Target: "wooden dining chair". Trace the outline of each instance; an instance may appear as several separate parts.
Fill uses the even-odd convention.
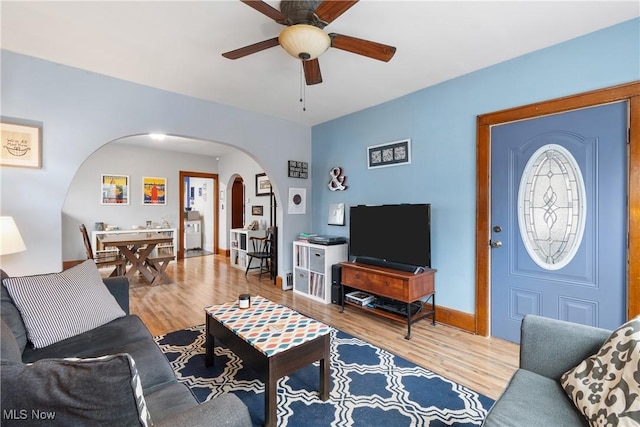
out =
[[[250,241],[252,249],[251,251],[247,252],[247,267],[245,271],[245,276],[247,276],[249,270],[259,268],[259,279],[260,281],[263,273],[269,273],[272,279],[272,266],[271,262],[272,258],[273,243],[274,237],[274,227],[268,227],[265,237],[250,237]],[[259,267],[251,267],[251,263],[254,258],[259,259],[260,261]]]
[[[94,257],[91,242],[89,238],[87,230],[84,224],[80,224],[79,228],[82,235],[87,256],[87,259],[93,259],[98,268],[114,266],[114,268],[109,277],[122,276],[126,274],[126,259],[120,256],[120,253],[112,254],[108,253],[100,254],[96,257]]]

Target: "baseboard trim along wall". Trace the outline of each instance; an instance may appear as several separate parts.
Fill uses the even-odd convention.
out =
[[[475,334],[475,316],[471,314],[448,308],[436,305],[436,322],[441,323],[458,328],[470,333]],[[429,310],[433,308],[431,304],[425,304],[425,309]]]

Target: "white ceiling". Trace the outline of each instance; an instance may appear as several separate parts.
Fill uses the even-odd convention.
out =
[[[300,102],[300,64],[278,46],[237,60],[224,59],[221,53],[277,36],[282,26],[237,0],[199,1],[1,1],[1,44],[4,49],[158,88],[270,115],[307,125],[315,125],[398,97],[435,84],[575,37],[640,16],[640,4],[637,0],[615,1],[390,1],[362,0],[326,27],[325,31],[354,36],[396,46],[397,52],[392,60],[386,63],[331,48],[319,58],[324,83],[306,87],[306,112]],[[266,1],[278,9],[279,1]]]

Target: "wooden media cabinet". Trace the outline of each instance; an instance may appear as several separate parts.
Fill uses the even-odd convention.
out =
[[[411,325],[421,319],[431,316],[434,327],[435,324],[435,269],[426,269],[422,272],[414,273],[355,262],[341,262],[341,288],[342,296],[341,313],[346,305],[353,306],[379,316],[398,321],[407,322],[407,334],[404,339],[411,339]],[[396,313],[380,308],[363,305],[348,301],[345,297],[345,287],[349,287],[378,296],[389,298],[406,304],[406,315]],[[411,308],[415,303],[419,304],[419,310],[411,316]],[[431,300],[431,308],[427,309],[426,301]]]

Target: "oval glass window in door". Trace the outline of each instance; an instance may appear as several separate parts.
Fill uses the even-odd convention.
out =
[[[528,254],[537,265],[547,270],[558,270],[567,265],[574,257],[581,243],[585,227],[586,211],[586,193],[584,181],[580,168],[572,154],[562,146],[555,144],[549,144],[540,148],[531,156],[524,169],[521,179],[518,194],[518,218],[520,233]]]

